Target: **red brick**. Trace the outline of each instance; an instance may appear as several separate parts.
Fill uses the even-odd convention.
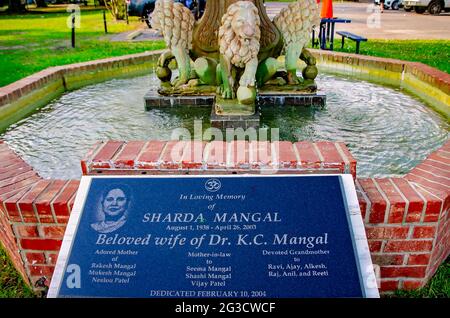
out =
[[[158,162],[162,152],[166,144],[166,141],[149,141],[142,152],[136,160],[136,166],[141,169],[156,169],[159,164]]]
[[[283,169],[297,168],[298,162],[297,157],[294,149],[294,145],[290,142],[284,141],[281,141],[273,143],[274,147],[278,152],[276,154],[275,153],[278,166],[278,168]]]
[[[413,235],[412,238],[434,238],[435,236],[436,231],[436,227],[434,226],[415,226],[413,231]]]
[[[360,190],[357,186],[356,191],[360,207],[361,214],[362,216],[363,221],[365,218],[367,207],[367,203],[364,197],[361,192],[361,188]]]
[[[424,222],[434,222],[438,220],[440,215],[443,204],[441,200],[435,196],[424,190],[419,187],[415,187],[415,188],[419,194],[420,193],[426,200],[426,207],[425,211]]]
[[[41,180],[41,178],[35,174],[32,176],[12,184],[4,187],[0,189],[0,193],[3,194],[9,193],[15,191],[33,186],[36,183]]]
[[[41,180],[28,192],[18,201],[18,205],[23,219],[25,223],[34,222],[38,222],[36,215],[34,210],[33,203],[36,199],[47,187],[52,182],[49,180]]]
[[[36,173],[33,171],[27,171],[27,172],[20,174],[12,178],[10,178],[6,180],[0,181],[0,192],[7,193],[5,192],[9,192],[4,189],[9,189],[9,187],[18,183],[21,181],[28,180],[26,179],[32,178],[36,176]]]
[[[78,189],[79,185],[79,181],[77,180],[70,180],[66,185],[66,186],[56,197],[52,202],[51,204],[53,207],[55,214],[57,217],[62,216],[69,216],[69,210],[68,203],[71,198],[75,195]]]
[[[116,153],[117,153],[124,143],[125,142],[115,141],[107,141],[99,151],[95,154],[93,159],[92,160],[91,167],[95,169],[96,168],[111,168],[111,161]]]
[[[441,174],[437,175],[431,173],[425,170],[423,170],[419,167],[416,167],[409,173],[435,183],[440,187],[448,191],[450,191],[450,179],[441,176]]]
[[[28,268],[31,276],[43,276],[50,277],[53,275],[54,267],[55,266],[33,266],[31,264]]]
[[[434,182],[431,181],[423,177],[419,176],[414,173],[411,172],[405,176],[406,179],[412,182],[418,183],[420,185],[428,189],[433,192],[437,191],[441,191],[446,192],[450,190],[447,186]]]
[[[182,157],[181,164],[183,169],[201,169],[203,166],[203,154],[206,143],[201,141],[191,141],[186,143],[187,144]]]
[[[23,164],[24,162],[23,160],[15,155],[10,155],[12,156],[5,157],[0,156],[1,163],[0,166],[1,170],[2,168],[2,173],[7,173],[5,172],[11,171],[12,167],[13,167],[19,164]]]
[[[48,253],[47,262],[47,263],[51,265],[55,265],[57,263],[58,253]]]
[[[450,140],[447,140],[444,144],[440,149],[445,151],[450,152]],[[446,74],[446,77],[449,78],[449,76],[450,75]]]
[[[266,141],[250,141],[251,157],[250,163],[252,169],[257,169],[271,167],[272,163],[272,147],[270,142]]]
[[[50,239],[21,239],[20,242],[22,249],[33,250],[41,250],[45,251],[50,250],[58,251],[60,249],[62,242],[62,240]]]
[[[209,169],[225,169],[227,164],[227,148],[228,144],[226,142],[218,141],[213,141],[208,144],[207,167]]]
[[[118,154],[114,160],[114,164],[115,168],[133,168],[134,166],[135,160],[140,153],[146,142],[142,141],[131,141],[126,144]]]
[[[447,157],[444,153],[437,150],[437,151],[431,154],[426,160],[429,159],[431,159],[442,163],[448,165],[450,165],[450,158]]]
[[[234,141],[230,142],[229,148],[230,154],[229,159],[230,157],[230,161],[229,163],[231,168],[243,169],[247,169],[250,168],[250,162],[249,141],[239,140],[238,141]]]
[[[56,220],[53,220],[51,205],[51,202],[65,186],[69,182],[64,180],[54,180],[39,196],[34,203],[37,212],[41,222],[43,222],[42,219],[46,218],[50,221],[56,222]]]
[[[337,148],[339,148],[346,157],[346,158],[349,163],[349,166],[350,172],[353,176],[355,180],[356,177],[357,167],[357,162],[356,160],[351,153],[346,145],[342,142],[339,142],[335,143]]]
[[[407,280],[409,281],[403,281],[402,288],[402,289],[406,290],[410,290],[419,289],[425,286],[425,280],[417,280],[411,281]]]
[[[33,237],[39,237],[37,226],[31,225],[18,225],[14,227],[16,228],[16,235],[19,237],[24,237],[28,238]]]
[[[406,179],[402,178],[393,178],[391,179],[407,199],[409,202],[408,210],[407,211],[406,222],[420,222],[422,214],[424,205],[424,201],[417,193],[411,185]]]
[[[33,170],[32,167],[22,162],[14,164],[13,165],[3,170],[7,170],[0,173],[0,181],[3,181],[11,178],[16,176]]]
[[[376,253],[381,251],[382,243],[382,241],[380,241],[368,240],[369,249],[371,253]]]
[[[42,226],[41,225],[40,230],[44,238],[61,239],[65,236],[64,235],[66,227],[67,226],[64,225],[60,226]]]
[[[384,193],[388,199],[390,204],[390,209],[388,219],[388,223],[402,223],[405,212],[406,202],[398,192],[390,181],[389,179],[374,179]]]
[[[372,263],[380,266],[395,265],[402,265],[404,260],[405,255],[399,254],[372,254],[371,257],[372,259]]]
[[[428,265],[431,255],[432,254],[410,254],[408,258],[408,265]]]
[[[9,160],[16,159],[23,161],[6,143],[4,143],[0,145],[0,168],[4,167],[6,162]]]
[[[160,159],[161,160],[160,167],[162,169],[181,169],[181,160],[183,155],[184,149],[188,143],[185,141],[168,141]]]
[[[69,218],[69,216],[57,216],[57,220],[58,224],[68,224]]]
[[[375,185],[372,179],[358,179],[359,183],[371,202],[371,208],[369,216],[369,223],[384,223],[384,220],[387,206],[386,202]]]
[[[429,167],[429,166],[440,169],[442,171],[447,171],[450,169],[450,165],[442,163],[442,162],[431,160],[426,160],[419,166],[425,165],[423,166]]]
[[[46,264],[46,259],[44,253],[25,253],[25,257],[28,264],[33,264],[31,265],[38,264]]]
[[[74,206],[75,198],[75,196],[74,196],[69,200],[68,204],[69,208],[69,211],[72,211]]]
[[[303,142],[298,142],[293,145],[297,148],[297,152],[299,156],[299,163],[301,167],[308,168],[320,168],[321,164],[321,160],[313,144],[313,143],[306,141],[301,141]]]
[[[103,142],[97,141],[89,150],[81,161],[81,165],[82,173],[83,175],[87,175],[89,171],[89,166],[93,158],[92,158],[98,150],[102,147],[103,147]]]
[[[381,278],[401,277],[405,277],[424,278],[426,273],[426,266],[381,266],[380,270],[381,270]]]
[[[409,227],[374,227],[366,226],[366,229],[367,239],[406,239],[408,235],[409,229]]]
[[[315,143],[321,154],[323,159],[323,163],[326,167],[331,168],[341,168],[343,173],[344,171],[344,161],[342,157],[336,148],[335,144],[333,142],[325,141],[319,141]]]
[[[389,241],[384,248],[384,252],[424,252],[431,251],[432,249],[433,242],[430,240],[406,240],[404,241]]]
[[[20,171],[24,170],[24,168],[30,168],[32,167],[19,158],[17,158],[17,162],[7,167],[0,167],[0,181],[5,180],[3,179],[10,178],[3,174],[6,174],[17,171],[17,170]]]
[[[20,211],[17,205],[17,203],[29,190],[28,186],[27,188],[23,189],[19,191],[14,195],[4,200],[4,206],[8,214],[10,222],[22,222],[22,217],[21,219]]]
[[[399,284],[399,280],[381,280],[380,285],[380,291],[383,292],[393,291],[398,290]]]
[[[415,168],[423,170],[427,172],[438,176],[443,177],[449,179],[446,181],[450,181],[450,166],[442,165],[446,167],[447,168],[443,169],[440,167],[436,167],[436,165],[437,165],[441,164],[436,162],[436,164],[435,165],[431,164],[428,163],[434,161],[427,160],[429,161],[425,161]]]

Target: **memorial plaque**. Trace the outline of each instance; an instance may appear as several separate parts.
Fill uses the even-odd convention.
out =
[[[148,176],[126,177],[83,177],[65,235],[48,295],[50,297],[141,297],[164,298],[255,298],[346,297],[378,297],[378,290],[353,182],[351,175],[308,175],[234,176]]]

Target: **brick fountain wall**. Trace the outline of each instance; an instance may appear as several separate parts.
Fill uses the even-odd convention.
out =
[[[110,141],[97,143],[88,153],[81,163],[83,175],[104,174],[207,174],[260,173],[261,169],[276,169],[278,173],[351,173],[354,178],[373,262],[380,266],[381,279],[380,292],[388,292],[398,289],[414,289],[424,286],[442,262],[448,257],[450,249],[449,213],[450,199],[450,140],[404,177],[400,178],[356,178],[356,161],[343,143],[321,142],[276,142],[215,142],[133,141],[129,142]],[[47,285],[51,278],[66,226],[79,184],[79,180],[44,180],[4,143],[0,141],[0,239],[18,270],[33,286],[41,277],[45,277]]]

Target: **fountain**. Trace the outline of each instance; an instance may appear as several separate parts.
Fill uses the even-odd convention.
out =
[[[261,0],[245,1],[228,0],[224,1],[214,0],[207,2],[204,15],[197,25],[191,12],[181,5],[170,0],[158,0],[152,18],[152,26],[163,34],[168,50],[159,57],[156,73],[161,82],[157,95],[152,91],[145,96],[147,110],[154,107],[189,105],[204,106],[214,106],[211,113],[211,124],[216,128],[259,127],[260,117],[259,106],[284,104],[288,100],[289,104],[300,106],[324,106],[326,96],[317,94],[315,79],[318,73],[315,59],[305,47],[312,29],[319,24],[318,6],[314,0],[293,2],[271,21]],[[307,64],[302,73],[302,78],[298,77],[297,70],[302,67],[302,63]],[[178,76],[172,79],[172,72],[178,69]]]
[[[419,63],[326,51],[304,50],[307,14],[297,17],[285,10],[271,23],[261,1],[247,1],[247,9],[239,7],[236,14],[230,14],[236,1],[209,0],[205,17],[195,25],[188,16],[180,23],[155,17],[154,24],[176,32],[176,24],[186,28],[184,42],[170,41],[169,49],[156,61],[161,52],[151,52],[50,68],[3,88],[0,92],[0,129],[8,127],[0,136],[0,239],[23,277],[37,288],[42,288],[52,277],[56,258],[79,185],[81,157],[84,174],[213,174],[258,173],[273,168],[293,174],[314,172],[349,173],[353,175],[373,259],[381,268],[381,291],[422,287],[448,255],[448,216],[450,188],[448,172],[450,148],[448,114],[449,75]],[[254,27],[242,33],[259,36],[258,53],[251,54],[247,64],[231,66],[226,47],[239,52],[227,39],[222,52],[219,40],[221,35],[226,39],[226,31],[221,32],[223,15],[237,18],[241,16]],[[217,128],[246,127],[280,128],[279,140],[225,141],[211,138],[209,123]],[[289,47],[284,26],[276,22],[299,26],[300,41]],[[168,141],[175,130],[184,130],[199,138]],[[447,120],[432,111],[420,100],[404,94],[403,90],[419,97],[447,116]],[[356,79],[317,73],[316,60],[319,66],[325,71],[352,77]],[[174,146],[182,144],[180,157],[172,157]],[[150,85],[152,90],[146,96],[146,112],[142,106],[142,98]],[[327,94],[327,109],[300,106],[323,106],[326,98],[320,92]],[[165,10],[169,17],[181,17],[176,11]],[[133,74],[146,76],[127,79],[115,79]],[[252,75],[251,80],[240,83],[246,72]],[[394,87],[375,85],[366,81],[388,83]],[[170,5],[171,1],[159,1],[161,6]],[[252,43],[252,38],[244,38],[243,43]],[[315,9],[301,9],[310,14]],[[39,112],[29,112],[45,105]],[[200,149],[200,156],[195,156],[195,149]],[[156,63],[155,73],[148,74]],[[237,144],[244,146],[237,152]]]

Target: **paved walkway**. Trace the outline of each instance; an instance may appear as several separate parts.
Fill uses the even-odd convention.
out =
[[[349,24],[336,24],[336,31],[343,30],[352,32],[373,39],[450,39],[450,13],[443,13],[438,16],[432,16],[428,14],[417,14],[414,12],[406,12],[402,9],[397,11],[389,10],[385,10],[383,14],[379,13],[379,7],[369,3],[336,2],[334,5],[334,16],[349,19],[353,22]],[[121,33],[112,37],[111,41],[149,41],[161,38],[158,33],[143,24],[141,29],[136,31]],[[269,17],[272,18],[284,7],[289,3],[283,3],[267,2],[266,6]]]
[[[369,3],[334,2],[334,16],[352,20],[351,24],[336,24],[336,30],[344,30],[364,36],[368,38],[379,39],[450,39],[450,13],[442,13],[438,16],[432,16],[428,14],[417,14],[414,12],[407,12],[402,9],[397,11],[389,10],[385,10],[383,14],[379,13],[379,7]],[[266,4],[268,14],[271,18],[277,14],[282,8],[288,5],[288,3],[269,3]]]

